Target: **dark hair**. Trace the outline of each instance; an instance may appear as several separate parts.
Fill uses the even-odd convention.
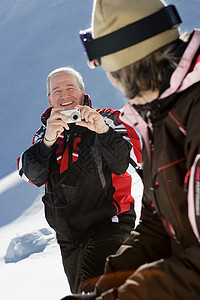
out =
[[[153,52],[144,58],[117,71],[111,72],[110,73],[116,80],[120,82],[125,92],[125,96],[130,99],[133,99],[136,95],[140,95],[140,91],[145,91],[150,90],[154,91],[159,89],[165,74],[169,66],[173,69],[175,69],[177,65],[180,58],[180,54],[177,49],[180,43],[184,43],[179,39],[175,41],[164,46]]]

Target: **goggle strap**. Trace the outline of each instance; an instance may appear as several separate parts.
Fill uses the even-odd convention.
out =
[[[90,61],[97,59],[101,57],[121,50],[131,46],[158,34],[169,29],[177,27],[182,21],[174,5],[170,5],[166,7],[153,14],[118,30],[102,37],[96,39],[86,40],[88,39],[83,39],[84,46]],[[145,28],[145,31],[140,29]]]

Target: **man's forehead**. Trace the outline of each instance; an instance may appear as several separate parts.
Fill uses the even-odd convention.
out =
[[[57,73],[53,74],[50,80],[50,84],[53,85],[57,83],[62,83],[63,85],[63,83],[67,85],[77,85],[78,83],[76,78],[74,74],[72,74],[61,72],[63,73],[59,72],[61,73]]]

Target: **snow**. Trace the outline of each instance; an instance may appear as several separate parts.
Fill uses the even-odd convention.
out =
[[[42,201],[43,190],[22,181],[16,170],[16,159],[24,149],[30,145],[32,136],[40,125],[40,116],[48,104],[45,92],[45,80],[49,72],[58,67],[69,65],[80,71],[84,78],[86,93],[90,94],[94,107],[106,107],[121,108],[125,101],[121,93],[111,86],[101,68],[96,68],[93,72],[86,66],[86,60],[78,34],[79,30],[90,27],[92,0],[88,0],[85,6],[85,1],[77,0],[74,6],[74,0],[63,1],[39,0],[30,1],[24,0],[0,0],[0,29],[1,51],[0,63],[1,101],[0,129],[0,138],[2,145],[0,155],[1,159],[0,178],[0,299],[5,300],[15,299],[20,300],[58,300],[70,293],[68,282],[63,269],[60,251],[55,238],[55,233],[48,225],[45,219]],[[199,0],[173,0],[166,3],[176,5],[183,21],[181,26],[182,32],[189,31],[195,27],[200,27],[199,14]],[[137,192],[133,185],[134,196],[136,200],[137,223],[141,204],[139,200],[142,189],[141,185]]]
[[[10,300],[14,298],[18,300],[28,299],[31,300],[35,299],[40,300],[54,300],[59,299],[71,293],[69,287],[68,282],[63,270],[62,262],[59,248],[56,241],[54,231],[48,225],[45,219],[42,201],[43,189],[42,189],[35,200],[30,207],[23,212],[21,216],[7,225],[0,228],[0,280],[1,284],[0,293],[0,299]],[[133,171],[132,174],[134,183],[132,188],[136,202],[137,220],[139,219],[140,206],[141,202],[137,200],[141,198],[142,188],[141,182],[136,172]],[[19,176],[15,172],[0,180],[3,191],[14,188],[16,184],[15,177]],[[138,189],[134,189],[137,184]]]
[[[0,265],[1,269],[1,280],[0,299],[7,299],[5,300],[14,299],[36,299],[40,300],[53,299],[51,300],[60,299],[70,293],[68,283],[66,278],[62,270],[62,266],[57,247],[56,248],[55,242],[48,246],[43,253],[39,254],[38,253],[31,255],[30,259],[25,259],[15,263],[4,264]]]
[[[0,194],[1,194],[7,190],[17,185],[22,182],[23,182],[23,181],[19,175],[17,170],[15,171],[1,179],[0,180]]]
[[[41,199],[44,192],[43,188],[39,190],[38,195],[31,205],[22,212],[20,216],[5,226],[0,227],[0,280],[1,284],[0,293],[0,299],[10,300],[14,298],[18,300],[28,299],[31,300],[35,299],[40,300],[53,300],[60,299],[66,295],[71,294],[66,276],[63,269],[59,247],[56,240],[54,231],[50,228],[45,219],[43,205]],[[15,171],[0,180],[0,194],[11,192],[15,191],[16,186],[23,182],[19,176],[17,171]],[[132,170],[133,181],[132,192],[136,201],[137,221],[139,220],[140,202],[142,187],[140,179],[136,172]],[[136,190],[135,186],[139,187]]]
[[[51,300],[60,299],[70,293],[68,282],[63,270],[60,252],[55,237],[54,231],[47,225],[43,212],[43,205],[41,201],[42,194],[39,194],[31,206],[23,212],[21,216],[9,224],[0,228],[0,280],[1,284],[0,293],[0,299],[10,300],[11,299],[31,299],[44,300],[49,299]]]
[[[51,231],[46,228],[42,228],[37,231],[35,231],[28,233],[23,234],[13,238],[12,239],[7,249],[6,255],[4,257],[5,263],[15,263],[28,257],[32,254],[37,253],[43,252],[46,247],[54,237]]]

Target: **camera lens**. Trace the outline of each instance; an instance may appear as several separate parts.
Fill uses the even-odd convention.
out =
[[[75,114],[72,116],[73,120],[77,120],[78,119],[78,115],[76,114]]]

